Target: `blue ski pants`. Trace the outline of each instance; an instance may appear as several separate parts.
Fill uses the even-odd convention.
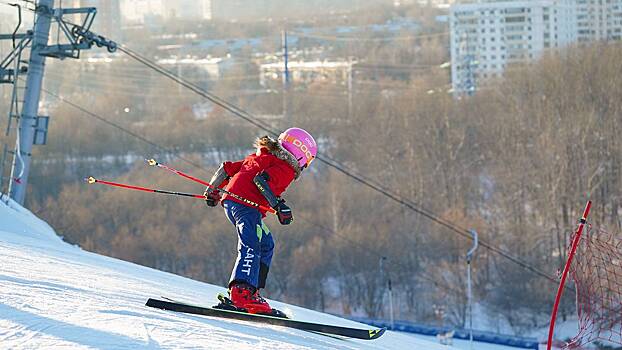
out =
[[[244,282],[258,288],[264,288],[274,249],[274,243],[273,236],[266,225],[263,223],[261,214],[257,209],[226,199],[223,203],[224,209],[228,219],[236,228],[238,236],[238,255],[231,275],[230,282]]]

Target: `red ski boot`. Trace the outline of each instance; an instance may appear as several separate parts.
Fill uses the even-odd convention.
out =
[[[244,283],[235,283],[231,285],[229,292],[231,301],[236,308],[246,310],[246,312],[253,314],[263,314],[272,315],[273,310],[265,299],[264,299],[256,293],[256,288]]]

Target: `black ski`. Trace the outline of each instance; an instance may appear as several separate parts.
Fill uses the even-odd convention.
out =
[[[321,324],[316,323],[292,320],[290,319],[265,315],[251,314],[244,312],[198,306],[177,302],[149,298],[145,306],[166,310],[185,313],[215,317],[234,319],[262,323],[287,327],[308,331],[359,339],[371,340],[376,339],[383,335],[387,328],[373,329],[363,329]]]

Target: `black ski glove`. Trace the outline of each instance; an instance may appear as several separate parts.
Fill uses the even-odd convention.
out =
[[[210,185],[206,188],[204,193],[206,204],[211,207],[217,206],[221,199],[220,191],[217,190],[225,181],[231,178],[227,173],[225,169],[225,163],[222,163],[214,174],[210,181]]]
[[[217,206],[221,199],[221,197],[219,191],[214,190],[210,188],[208,188],[204,193],[206,199],[205,199],[207,206],[212,207],[213,207]]]
[[[274,208],[276,210],[279,221],[282,225],[286,225],[290,224],[293,220],[293,216],[292,211],[285,203],[285,201],[281,199],[278,203]]]

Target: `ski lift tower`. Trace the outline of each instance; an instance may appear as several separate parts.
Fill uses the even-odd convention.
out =
[[[95,7],[79,8],[54,8],[54,0],[37,0],[35,4],[35,14],[34,29],[25,33],[18,33],[21,22],[21,6],[12,3],[17,9],[20,21],[12,34],[0,34],[0,40],[13,40],[13,50],[4,58],[0,57],[0,83],[13,85],[8,124],[6,132],[7,137],[15,130],[16,134],[15,146],[12,152],[4,152],[2,166],[8,153],[12,153],[13,159],[8,191],[10,198],[23,205],[24,204],[31,162],[33,145],[42,145],[46,143],[49,117],[39,115],[38,111],[46,57],[61,59],[70,58],[78,59],[82,50],[90,49],[95,44],[99,47],[106,46],[109,52],[114,52],[117,47],[115,43],[93,33],[90,29],[97,11]],[[52,24],[58,25],[58,42],[52,45],[47,44]],[[76,15],[81,17],[81,23],[75,24],[64,19],[63,15]],[[26,75],[25,87],[20,87],[20,75]],[[22,56],[29,48],[30,52],[28,61],[22,60]],[[17,122],[17,131],[11,126]]]

